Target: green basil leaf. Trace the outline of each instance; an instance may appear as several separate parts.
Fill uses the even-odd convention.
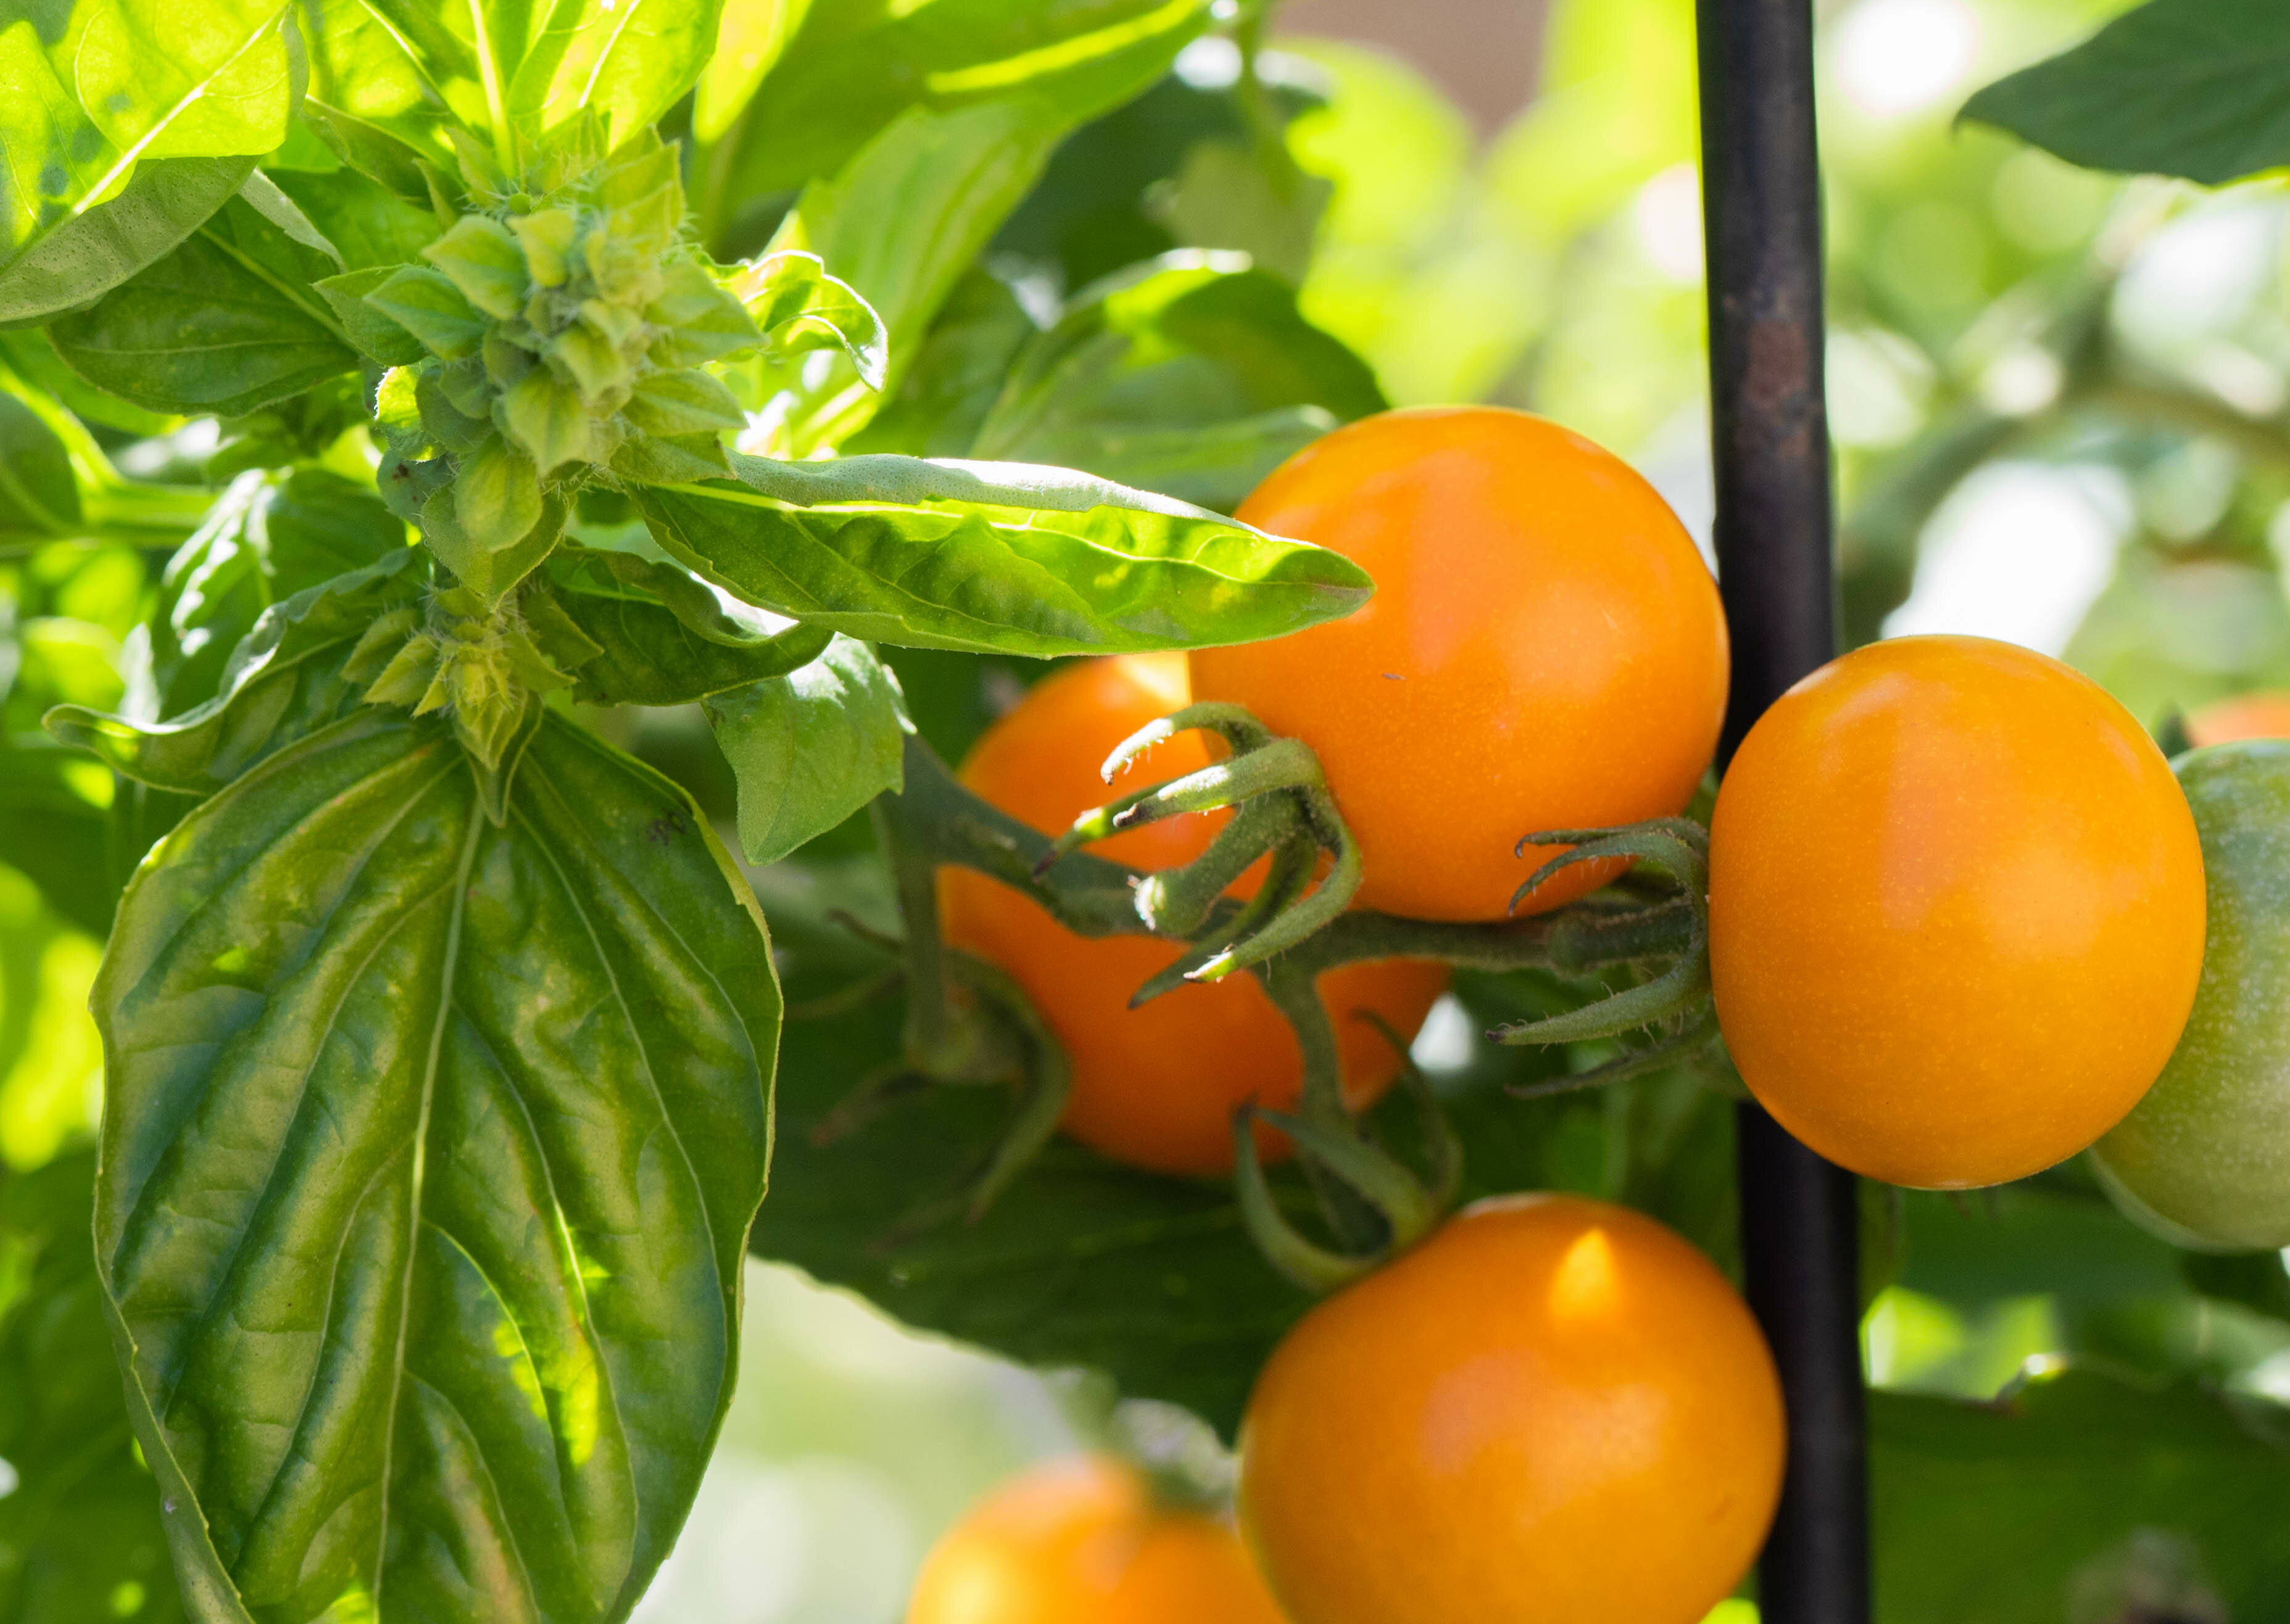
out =
[[[809,188],[781,232],[777,246],[814,252],[880,315],[886,336],[892,381],[960,278],[1037,179],[1057,143],[1090,109],[1039,95],[1007,98],[949,109],[914,108],[890,124],[833,179]],[[820,370],[765,356],[742,364],[731,376],[745,383],[750,409],[777,425],[773,453],[805,459],[840,444],[870,420],[882,397],[846,359]],[[1141,87],[1167,65],[1157,60],[1131,90]]]
[[[354,271],[412,262],[441,234],[435,209],[409,204],[383,186],[352,169],[340,168],[329,173],[282,171],[269,176],[284,193],[290,196],[338,251],[345,267]]]
[[[79,213],[64,212],[55,223],[24,240],[14,258],[0,265],[0,326],[36,325],[90,304],[173,250],[238,191],[256,163],[251,156],[168,159],[140,163],[118,196]]]
[[[745,106],[805,20],[812,0],[728,0],[723,4],[715,48],[698,81],[693,114],[693,132],[699,141],[712,144],[718,140]]]
[[[113,1624],[124,1615],[141,1624],[175,1624],[186,1616],[170,1567],[157,1485],[138,1460],[114,1367],[89,1236],[95,1156],[81,1149],[27,1172],[0,1165],[0,1454],[15,1470],[12,1493],[0,1497],[0,1617],[23,1624]]]
[[[2215,186],[2290,163],[2290,11],[2270,0],[2151,0],[2114,20],[2076,48],[2008,76],[1974,95],[1960,116],[2000,127],[2076,164],[2095,169],[2175,175]]]
[[[6,390],[5,374],[12,372],[29,390],[37,390],[85,424],[114,428],[138,438],[161,436],[183,426],[180,414],[151,412],[90,385],[63,362],[45,329],[0,330],[0,391]]]
[[[1085,0],[1078,4],[1013,5],[1005,0],[932,0],[902,9],[812,5],[768,74],[741,75],[754,89],[722,182],[730,196],[789,192],[834,172],[902,113],[921,105],[948,108],[1020,92],[1073,103],[1077,124],[1151,82],[1207,22],[1210,7],[1195,0]],[[709,105],[705,140],[729,125],[741,107],[728,81]],[[1105,91],[1142,60],[1158,62],[1125,92]]]
[[[861,810],[879,794],[902,788],[905,736],[914,731],[896,678],[864,644],[838,634],[822,652],[799,670],[711,696],[703,707],[737,781],[737,826],[743,853],[755,865],[774,862]]]
[[[743,265],[731,284],[768,342],[784,357],[823,348],[840,348],[869,388],[880,390],[885,381],[888,364],[887,337],[881,317],[854,289],[830,275],[817,255],[782,250]]]
[[[177,716],[218,692],[227,661],[268,607],[349,572],[383,562],[406,550],[406,527],[384,505],[372,486],[314,466],[285,471],[260,470],[242,475],[228,488],[201,527],[168,562],[161,579],[157,603],[147,619],[151,715]]]
[[[525,49],[537,7],[499,0],[475,0],[469,5],[433,7],[416,0],[375,0],[370,4],[345,5],[294,0],[293,13],[308,60],[308,83],[302,115],[345,162],[410,202],[425,204],[430,195],[422,165],[444,177],[458,173],[451,130],[497,131],[498,86],[507,83]]]
[[[13,17],[0,31],[0,83],[10,89],[0,112],[0,156],[16,184],[0,202],[0,324],[31,324],[89,302],[174,247],[238,186],[258,156],[281,145],[301,87],[300,60],[284,35],[284,6],[276,0],[82,0]]]
[[[676,705],[785,674],[816,659],[832,635],[821,628],[763,624],[763,617],[734,619],[710,589],[677,567],[625,553],[565,544],[543,563],[521,603],[538,646],[552,664],[574,675],[573,698],[592,704]]]
[[[625,1619],[672,1543],[707,1462],[735,1373],[743,1241],[765,1188],[779,996],[764,922],[735,867],[683,791],[555,715],[538,728],[499,827],[481,810],[476,777],[445,724],[370,708],[279,754],[186,818],[136,876],[96,986],[108,1091],[95,1249],[138,1439],[177,1513],[168,1521],[179,1572],[211,1597],[207,1616],[307,1620],[352,1614],[461,1620]]]
[[[1078,467],[1117,481],[1218,508],[1234,508],[1281,461],[1338,424],[1385,409],[1387,404],[1366,363],[1299,315],[1293,289],[1238,255],[1180,250],[1083,290],[1054,328],[1029,343],[978,433],[975,457]]]
[[[508,91],[508,116],[519,126],[548,131],[587,111],[603,121],[607,151],[653,124],[694,84],[716,44],[722,0],[645,0],[631,7],[625,0],[556,0]]]
[[[1019,352],[1041,330],[1006,284],[984,271],[974,268],[964,274],[902,372],[901,380],[868,424],[845,444],[850,452],[896,452],[936,457],[962,457],[971,453],[981,426],[1009,380]]]
[[[365,684],[345,670],[362,636],[381,613],[418,600],[422,587],[417,550],[401,547],[398,556],[299,593],[266,611],[232,652],[214,698],[171,720],[143,724],[76,704],[55,707],[44,719],[49,732],[62,741],[89,750],[120,774],[162,790],[203,796],[228,785],[274,754],[358,709]]]
[[[310,284],[339,270],[337,260],[297,236],[242,191],[176,249],[88,309],[52,323],[49,332],[68,364],[98,387],[155,411],[241,416],[356,368],[358,360],[326,301]]]
[[[0,389],[0,539],[22,541],[65,536],[77,532],[82,516],[80,492],[67,448],[48,424],[25,403]]]
[[[403,324],[368,297],[395,279],[403,268],[377,265],[321,279],[312,285],[329,307],[346,340],[359,355],[382,367],[412,366],[427,359],[430,350]]]
[[[749,603],[870,641],[1037,655],[1183,648],[1269,637],[1352,612],[1373,588],[1365,574],[1337,554],[1269,536],[1215,514],[1061,469],[876,456],[799,465],[734,455],[740,482],[637,488],[631,494],[656,540],[678,560]]]

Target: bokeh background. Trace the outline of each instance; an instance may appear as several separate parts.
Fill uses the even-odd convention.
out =
[[[1974,631],[2059,654],[2104,682],[2147,724],[2234,692],[2289,684],[2290,316],[2282,242],[2290,198],[2278,180],[2218,191],[2090,175],[1953,116],[1972,89],[2078,38],[2124,0],[1849,0],[1822,5],[1820,67],[1832,275],[1829,366],[1849,635]],[[1192,245],[1245,249],[1300,280],[1304,313],[1366,356],[1395,404],[1492,400],[1542,411],[1632,458],[1706,541],[1709,508],[1692,0],[1297,0],[1279,14],[1270,76],[1318,104],[1288,126],[1290,150],[1325,197],[1309,240],[1253,241],[1249,212],[1173,203],[1166,220]],[[1106,1396],[1086,1378],[1039,1375],[900,1330],[862,1303],[781,1268],[751,1264],[742,1385],[697,1511],[638,1617],[648,1624],[893,1624],[929,1541],[973,1496],[1028,1461],[1078,1445],[1102,1422]],[[1920,1207],[1918,1262],[1870,1311],[1865,1355],[1875,1383],[1983,1397],[2070,1342],[2290,1399],[2290,1324],[2182,1288],[2171,1257],[2035,1190]],[[0,918],[37,967],[7,984],[37,989],[0,1011],[0,1159],[33,1166],[92,1118],[100,1060],[84,1005],[100,948],[0,862]],[[143,582],[132,555],[59,553],[19,641],[45,689],[107,706]],[[1978,1221],[2057,1226],[2065,1273],[2016,1282],[1982,1269]],[[1427,1025],[1417,1054],[1435,1074],[1470,1063],[1472,1027],[1451,1006]],[[1210,83],[1233,70],[1229,44],[1195,45],[1180,70]]]

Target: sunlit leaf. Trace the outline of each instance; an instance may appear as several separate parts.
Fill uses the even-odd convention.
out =
[[[896,678],[861,642],[839,635],[817,658],[789,674],[717,693],[706,701],[706,710],[719,745],[737,780],[738,832],[743,853],[753,865],[773,863],[861,809],[878,794],[901,788],[904,735],[913,731]]]
[[[1268,636],[1349,612],[1372,589],[1366,576],[1338,554],[1274,538],[1197,508],[1059,469],[876,456],[805,466],[735,457],[740,481],[638,489],[632,494],[659,542],[677,559],[749,603],[866,640],[1040,655],[1195,646]]]
[[[381,1605],[380,1617],[621,1620],[637,1600],[685,1516],[730,1394],[745,1234],[764,1188],[779,998],[763,924],[736,869],[681,791],[555,716],[539,726],[499,827],[481,809],[478,778],[445,724],[371,708],[273,757],[180,824],[130,887],[96,992],[108,1087],[96,1254],[142,1451],[179,1508],[168,1529],[184,1580],[267,1620],[316,1620]]]

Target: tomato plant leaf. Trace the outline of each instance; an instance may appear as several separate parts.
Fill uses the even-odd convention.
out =
[[[2290,1414],[2263,1400],[2221,1396],[2188,1385],[2142,1386],[2070,1366],[2031,1376],[1991,1405],[1883,1391],[1871,1395],[1870,1412],[1878,1612],[1898,1624],[2054,1624],[2067,1604],[2075,1617],[2272,1617],[2290,1600]]]
[[[65,361],[92,384],[152,411],[244,415],[355,368],[358,361],[329,304],[311,284],[340,268],[332,254],[303,240],[252,200],[244,188],[184,243],[91,308],[52,323],[50,333]]]
[[[169,1497],[178,1570],[223,1599],[212,1616],[621,1620],[634,1605],[685,1515],[730,1396],[745,1236],[765,1184],[779,996],[762,918],[735,868],[683,792],[557,716],[541,723],[498,827],[481,810],[476,774],[444,723],[369,708],[272,757],[180,824],[130,886],[96,991],[109,1091],[96,1217],[97,1260],[140,1442]]]
[[[1025,346],[968,455],[1077,467],[1117,481],[1216,508],[1234,508],[1283,460],[1338,424],[1382,410],[1387,404],[1366,363],[1299,315],[1292,289],[1238,255],[1180,250],[1107,279],[1078,294],[1056,325]]]
[[[370,625],[391,608],[416,601],[421,590],[420,553],[402,547],[396,557],[304,590],[265,611],[233,651],[213,698],[170,720],[142,724],[74,704],[49,711],[44,724],[58,740],[88,750],[118,773],[156,788],[193,796],[205,796],[230,783],[266,757],[348,715],[363,702],[365,684],[344,669]]]
[[[899,1058],[900,1003],[888,996],[839,1015],[792,1020],[786,1032],[779,1085],[782,1127],[773,1194],[752,1237],[756,1252],[861,1292],[904,1321],[1046,1367],[1085,1365],[1108,1373],[1125,1394],[1184,1404],[1232,1437],[1254,1376],[1283,1332],[1314,1300],[1264,1262],[1247,1236],[1228,1184],[1147,1174],[1056,1140],[973,1222],[966,1218],[971,1190],[1008,1129],[1014,1103],[1006,1090],[930,1085],[863,1112],[853,1110],[854,1089]],[[1683,1231],[1725,1268],[1736,1265],[1731,1101],[1677,1072],[1621,1083],[1600,1093],[1519,1101],[1501,1087],[1565,1069],[1566,1052],[1478,1044],[1469,1068],[1440,1078],[1447,1114],[1468,1147],[1461,1199],[1536,1188],[1567,1189],[1638,1206]],[[767,869],[758,883],[794,1004],[824,999],[875,978],[892,962],[828,917],[838,910],[890,934],[900,928],[886,875],[875,859],[805,860]],[[1455,985],[1474,1027],[1552,1007],[1541,1000],[1568,996],[1547,977],[1461,975]],[[1375,1133],[1404,1156],[1419,1154],[1414,1106],[1394,1096],[1377,1112]],[[1273,1170],[1273,1187],[1293,1212],[1309,1212],[1312,1200],[1293,1165]],[[908,794],[933,790],[921,777],[946,770],[919,751],[909,758]]]
[[[238,186],[258,156],[283,142],[301,87],[300,60],[283,32],[286,8],[277,0],[79,0],[29,12],[13,10],[0,28],[0,82],[11,89],[0,110],[0,156],[14,183],[0,200],[0,324],[28,324],[88,302],[174,247]]]
[[[824,629],[785,622],[719,600],[715,592],[680,569],[629,554],[565,544],[546,560],[521,604],[541,654],[574,676],[573,698],[594,704],[676,705],[785,674],[815,660],[832,635]]]
[[[904,735],[914,731],[896,678],[864,644],[838,633],[822,652],[797,670],[710,696],[704,708],[737,781],[737,826],[742,851],[750,863],[773,863],[861,809],[878,794],[903,787]]]
[[[632,494],[657,540],[677,559],[749,603],[871,641],[1038,655],[1179,648],[1269,636],[1351,612],[1373,588],[1365,574],[1337,554],[1274,538],[1201,509],[1060,469],[869,455],[810,466],[734,456],[739,482],[641,488]]]
[[[0,1498],[0,1616],[24,1624],[112,1624],[124,1611],[143,1624],[172,1624],[185,1616],[169,1564],[157,1485],[137,1460],[114,1364],[89,1241],[94,1156],[79,1149],[31,1172],[12,1172],[0,1163],[0,1455],[15,1471],[12,1492]]]
[[[2072,163],[2098,170],[2168,174],[2216,186],[2290,163],[2290,12],[2272,0],[2149,0],[2071,50],[2006,77],[1974,94],[1960,116],[2000,127]]]

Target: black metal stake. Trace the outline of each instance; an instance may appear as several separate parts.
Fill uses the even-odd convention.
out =
[[[1789,686],[1837,652],[1830,454],[1823,396],[1823,284],[1811,0],[1698,0],[1718,556],[1733,641],[1732,697],[1720,755],[1728,757],[1759,714]],[[1860,1359],[1855,1180],[1798,1143],[1754,1104],[1738,1113],[1738,1169],[1749,1298],[1772,1343],[1786,1394],[1790,1430],[1787,1483],[1760,1567],[1759,1599],[1765,1624],[1865,1624],[1870,1615],[1864,1408]]]

